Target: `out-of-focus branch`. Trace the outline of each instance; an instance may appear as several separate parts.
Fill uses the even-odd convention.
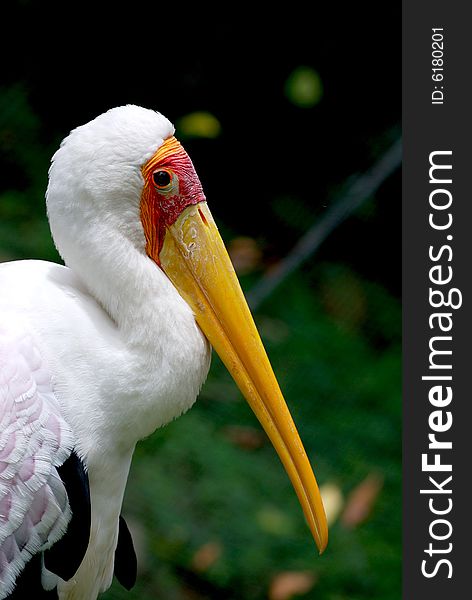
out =
[[[402,157],[402,145],[401,138],[398,138],[373,166],[366,172],[356,177],[348,187],[324,214],[311,226],[285,258],[267,272],[254,286],[247,295],[248,302],[252,310],[257,309],[287,277],[312,255],[333,230],[373,195],[384,181],[400,166]]]

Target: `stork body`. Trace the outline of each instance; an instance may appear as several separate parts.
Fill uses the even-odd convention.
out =
[[[325,521],[316,483],[219,237],[193,166],[173,135],[173,127],[161,114],[129,105],[115,109],[74,130],[53,158],[47,195],[48,215],[54,239],[67,267],[35,260],[0,264],[0,599],[8,597],[29,561],[42,556],[41,585],[64,600],[93,600],[110,585],[115,567],[115,554],[121,533],[120,510],[135,443],[188,409],[194,402],[209,369],[211,342],[222,358],[272,440],[295,487],[316,541],[322,550],[326,542]],[[52,552],[75,532],[83,538],[71,565],[59,566]],[[82,528],[73,520],[89,513]],[[73,490],[79,491],[82,501],[76,501]]]
[[[41,369],[57,399],[61,414],[73,433],[73,438],[65,445],[74,448],[86,466],[90,483],[92,509],[90,545],[81,568],[70,584],[59,582],[58,591],[75,588],[70,598],[93,599],[111,583],[121,506],[130,464],[136,442],[188,409],[194,402],[208,370],[210,356],[208,343],[197,326],[192,312],[166,277],[157,269],[150,281],[143,266],[142,283],[134,272],[135,290],[129,284],[117,290],[121,280],[129,282],[130,278],[121,273],[113,278],[114,285],[106,288],[120,295],[122,310],[128,310],[124,319],[117,313],[114,321],[69,268],[40,261],[21,261],[0,265],[0,335],[14,345],[28,344],[36,351]],[[148,310],[135,310],[137,296]]]

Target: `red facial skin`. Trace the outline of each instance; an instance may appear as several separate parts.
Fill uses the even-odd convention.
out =
[[[165,141],[149,161],[143,166],[142,171],[145,182],[141,198],[140,213],[146,240],[146,253],[160,266],[159,253],[163,245],[166,228],[173,224],[181,213],[186,207],[206,200],[201,184],[189,157],[178,141],[173,137]],[[160,189],[153,180],[154,173],[162,170],[167,171],[171,177],[172,181],[170,185]]]

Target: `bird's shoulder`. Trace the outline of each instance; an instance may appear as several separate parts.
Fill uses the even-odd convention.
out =
[[[65,334],[72,337],[85,338],[91,337],[98,328],[111,343],[118,338],[116,325],[103,308],[89,292],[83,283],[72,270],[65,266],[50,262],[38,260],[19,260],[0,264],[0,320],[17,320],[21,318],[31,330],[35,331],[45,352],[48,345],[55,345]]]
[[[29,305],[40,306],[43,301],[47,301],[50,306],[57,302],[75,300],[81,302],[85,302],[93,300],[84,285],[69,268],[63,265],[51,262],[39,260],[18,260],[0,264],[0,304],[3,313],[10,307],[14,307],[17,311],[21,308],[26,313]]]

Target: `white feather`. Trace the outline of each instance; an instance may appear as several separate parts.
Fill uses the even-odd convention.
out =
[[[66,492],[56,470],[70,454],[74,442],[71,430],[61,415],[59,406],[52,390],[51,377],[45,364],[41,359],[32,335],[26,332],[23,324],[13,317],[10,321],[2,319],[0,323],[0,393],[2,413],[0,432],[0,599],[6,597],[12,590],[16,577],[33,554],[48,548],[63,535],[71,515]]]
[[[173,131],[171,123],[158,113],[134,106],[116,108],[72,132],[54,155],[47,194],[47,209],[54,240],[67,266],[37,261],[23,261],[0,265],[0,324],[12,322],[21,317],[21,331],[35,340],[35,359],[47,366],[51,378],[37,377],[36,386],[52,402],[56,397],[60,415],[67,423],[75,439],[75,449],[87,465],[90,482],[92,506],[92,528],[89,548],[81,566],[71,582],[59,582],[59,597],[68,600],[92,600],[111,584],[120,510],[131,459],[136,442],[187,410],[194,402],[208,371],[210,356],[209,345],[196,324],[192,311],[157,265],[147,257],[139,207],[143,181],[140,168]],[[70,447],[70,434],[64,434],[56,453]],[[0,394],[0,420],[4,399]],[[52,461],[51,456],[44,456],[45,464]],[[32,387],[23,393],[35,393]],[[53,392],[46,386],[52,381]],[[45,582],[52,584],[46,573]]]

